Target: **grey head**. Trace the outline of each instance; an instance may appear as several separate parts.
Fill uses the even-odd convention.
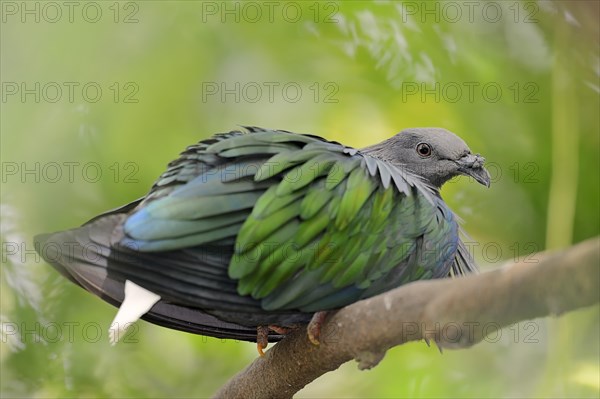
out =
[[[378,144],[362,149],[361,152],[409,170],[422,178],[434,187],[439,188],[447,181],[458,175],[465,175],[473,177],[476,181],[488,187],[490,186],[490,177],[488,171],[483,167],[485,159],[478,154],[472,154],[466,143],[452,132],[442,128],[411,128],[406,129],[387,140]]]

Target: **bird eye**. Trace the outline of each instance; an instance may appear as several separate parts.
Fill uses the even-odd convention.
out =
[[[431,155],[432,151],[431,147],[429,144],[425,143],[419,143],[416,148],[417,153],[422,157],[428,157]]]

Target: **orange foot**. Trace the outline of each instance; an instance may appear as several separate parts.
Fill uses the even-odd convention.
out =
[[[276,333],[280,335],[285,335],[289,333],[295,329],[294,327],[283,327],[275,325],[269,325],[268,328]]]
[[[312,318],[307,327],[307,334],[310,341],[315,345],[319,345],[320,343],[319,337],[320,339],[321,328],[328,314],[328,311],[319,311],[314,314]]]
[[[268,345],[268,341],[269,327],[265,326],[258,326],[257,329],[257,348],[258,352],[261,357],[264,356],[264,349],[266,349]]]

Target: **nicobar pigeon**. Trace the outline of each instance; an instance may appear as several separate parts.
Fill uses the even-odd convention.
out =
[[[441,186],[456,175],[468,175],[489,188],[490,178],[481,155],[472,153],[462,139],[442,128],[409,128],[381,143],[359,150],[312,135],[246,126],[246,130],[219,134],[190,146],[166,168],[145,197],[95,217],[78,228],[36,237],[36,247],[43,257],[68,279],[120,308],[109,331],[113,344],[122,336],[128,325],[140,318],[166,327],[209,336],[257,342],[260,354],[269,342],[279,341],[291,329],[309,324],[308,333],[312,341],[318,344],[319,328],[327,312],[414,281],[460,275],[477,269],[462,241],[457,218],[438,194]]]

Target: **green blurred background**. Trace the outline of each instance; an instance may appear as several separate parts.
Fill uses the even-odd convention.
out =
[[[191,335],[140,322],[125,342],[110,348],[106,333],[116,309],[64,280],[33,253],[32,235],[77,226],[96,214],[142,196],[171,159],[191,143],[239,125],[254,125],[317,134],[358,148],[382,140],[409,126],[442,126],[457,133],[486,158],[494,181],[489,191],[462,178],[445,185],[442,194],[478,245],[472,251],[484,270],[521,256],[537,262],[533,252],[564,247],[599,234],[599,6],[597,1],[403,2],[200,2],[196,1],[72,2],[2,1],[1,52],[2,261],[1,282],[1,396],[6,397],[206,397],[256,357],[255,345]],[[310,384],[297,397],[599,397],[600,389],[598,306],[559,317],[533,320],[504,329],[469,350],[439,352],[421,342],[392,349],[377,368],[361,373],[352,362]]]

